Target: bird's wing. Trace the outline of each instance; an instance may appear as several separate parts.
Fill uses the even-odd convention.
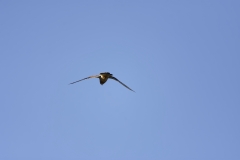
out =
[[[71,84],[73,84],[86,79],[93,78],[99,78],[100,75],[96,75],[94,76],[90,76],[86,78],[84,78],[80,80],[70,83]]]
[[[136,91],[134,91],[123,83],[116,78],[112,76],[113,77],[109,77],[109,78],[117,81],[130,90],[134,92]]]

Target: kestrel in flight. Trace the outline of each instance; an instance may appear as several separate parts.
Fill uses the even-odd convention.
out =
[[[93,78],[99,78],[101,86],[102,85],[109,79],[107,78],[109,78],[117,81],[130,90],[134,92],[136,91],[134,91],[123,83],[117,79],[118,78],[113,77],[113,75],[108,72],[103,72],[105,73],[101,73],[98,75],[90,76],[86,78],[84,78],[80,80],[70,83],[71,84],[73,84],[86,79]]]

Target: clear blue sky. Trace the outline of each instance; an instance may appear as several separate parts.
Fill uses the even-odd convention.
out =
[[[166,1],[136,1],[30,1],[6,1],[0,1],[0,98],[0,160],[50,160],[54,159],[63,160],[73,160],[77,159],[88,160],[240,160],[240,18],[240,1],[236,0]],[[137,92],[131,92],[115,81],[109,80],[104,85],[100,85],[98,79],[92,79],[69,85],[69,83],[101,72],[109,72]]]

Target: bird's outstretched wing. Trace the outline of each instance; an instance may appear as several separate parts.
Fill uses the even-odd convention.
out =
[[[94,76],[90,76],[86,78],[84,78],[80,80],[70,83],[71,84],[73,84],[81,81],[86,79],[93,78],[99,78],[100,75],[96,75]]]
[[[116,78],[112,76],[113,77],[109,77],[109,78],[117,81],[130,90],[134,92],[136,91],[134,91],[123,83]]]

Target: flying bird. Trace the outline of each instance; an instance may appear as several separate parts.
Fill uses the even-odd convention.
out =
[[[108,72],[102,72],[104,73],[100,73],[99,75],[90,76],[74,82],[73,82],[69,84],[73,84],[81,81],[86,79],[93,78],[99,78],[101,86],[102,85],[108,80],[108,78],[115,80],[116,81],[117,81],[130,90],[134,92],[136,91],[134,91],[123,83],[117,79],[118,78],[113,77],[113,75]]]

